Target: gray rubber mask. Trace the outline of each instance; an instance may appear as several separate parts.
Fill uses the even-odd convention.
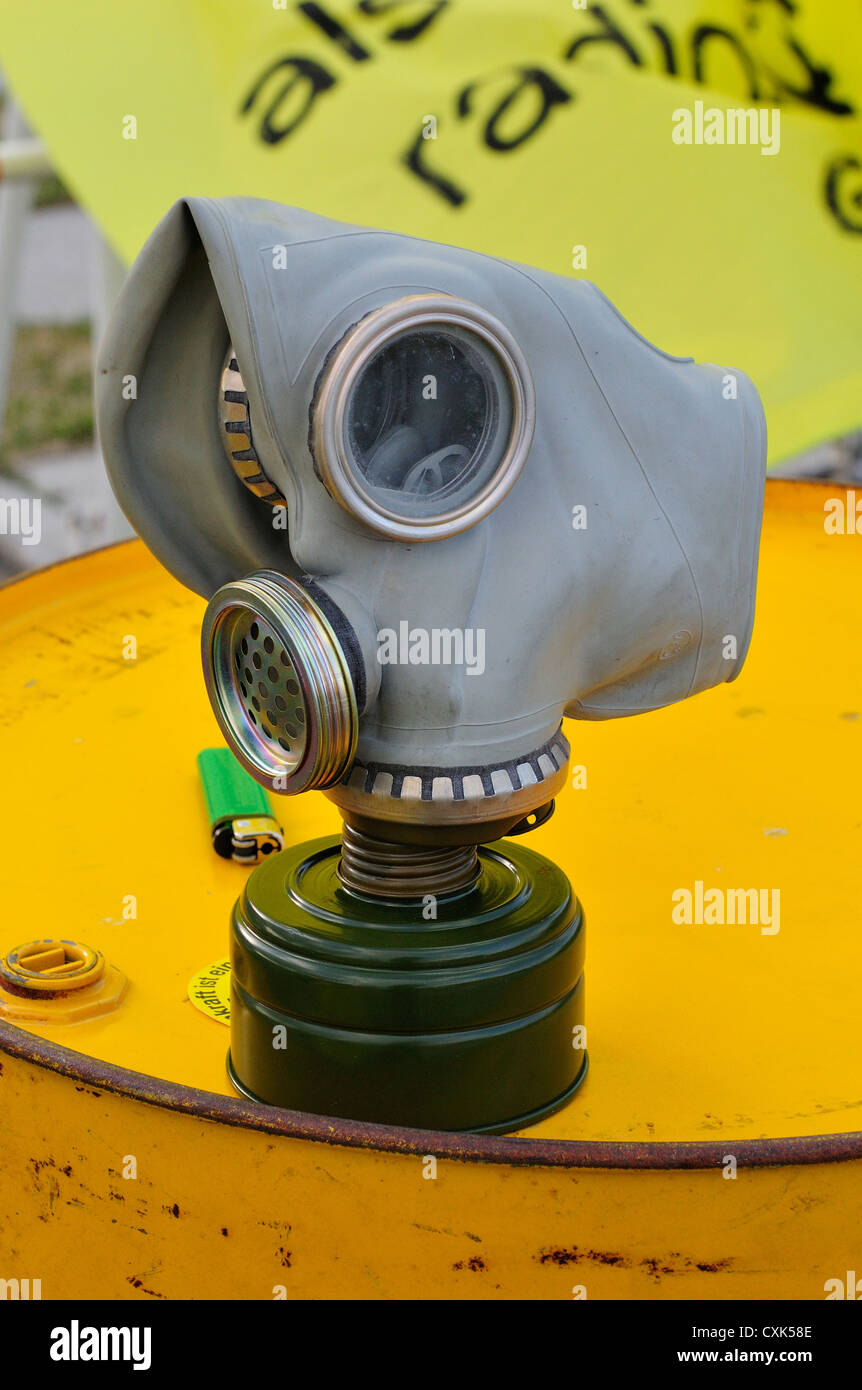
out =
[[[743,373],[666,355],[641,338],[593,285],[460,249],[335,222],[275,203],[239,198],[176,203],[148,241],[129,275],[103,346],[98,377],[98,424],[108,469],[123,511],[157,557],[183,583],[210,599],[203,634],[204,668],[216,715],[239,759],[265,784],[288,793],[321,786],[346,814],[397,827],[435,827],[454,840],[484,839],[548,805],[566,778],[568,751],[562,718],[605,719],[655,710],[737,676],[752,630],[765,463],[765,423],[757,392]]]

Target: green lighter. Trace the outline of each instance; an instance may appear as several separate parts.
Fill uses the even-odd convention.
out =
[[[202,750],[197,757],[197,764],[206,802],[214,849],[220,856],[253,865],[284,846],[283,832],[275,818],[266,791],[247,774],[227,747]]]

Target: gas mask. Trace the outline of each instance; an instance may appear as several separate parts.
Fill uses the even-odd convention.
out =
[[[234,913],[233,1080],[257,1099],[339,1115],[455,1129],[512,1129],[563,1103],[583,1077],[587,1060],[570,1041],[583,1016],[583,919],[564,874],[519,843],[496,844],[545,820],[566,780],[569,754],[562,718],[606,719],[652,711],[736,676],[752,631],[765,461],[765,420],[756,391],[743,374],[666,355],[639,336],[593,285],[463,250],[335,222],[272,202],[244,199],[185,199],[166,215],[131,270],[102,350],[97,401],[101,442],[114,489],[130,521],[165,567],[209,601],[201,639],[206,686],[225,739],[247,771],[276,793],[322,789],[345,818],[343,839],[284,851],[256,870]],[[279,1027],[289,1036],[280,1056],[268,1036]]]

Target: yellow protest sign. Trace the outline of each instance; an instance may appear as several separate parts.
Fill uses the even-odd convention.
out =
[[[73,189],[128,259],[174,199],[185,194],[253,195],[291,202],[333,217],[443,240],[594,280],[641,332],[668,350],[741,368],[751,375],[765,400],[773,460],[859,424],[862,412],[862,57],[855,0],[616,0],[318,0],[41,0],[38,28],[21,0],[0,0],[1,60],[13,88]]]

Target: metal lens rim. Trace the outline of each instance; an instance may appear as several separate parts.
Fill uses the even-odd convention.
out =
[[[314,409],[313,439],[315,459],[327,489],[345,510],[385,537],[410,541],[428,541],[444,538],[468,529],[494,509],[515,483],[525,463],[535,428],[535,391],[527,360],[511,333],[491,314],[471,302],[441,293],[405,297],[370,313],[348,331],[332,355],[321,378]],[[409,329],[447,325],[466,329],[485,343],[497,356],[511,391],[512,419],[509,441],[493,474],[481,490],[459,507],[425,517],[410,518],[386,508],[366,490],[356,472],[346,433],[347,413],[352,392],[365,368],[382,348]]]
[[[331,786],[341,778],[354,759],[358,734],[358,712],[352,678],[342,648],[322,611],[299,585],[274,571],[262,571],[221,587],[213,596],[205,612],[201,640],[205,685],[220,729],[243,767],[266,787],[287,794]],[[288,755],[280,756],[248,721],[244,704],[236,686],[233,660],[235,648],[232,639],[240,613],[269,626],[291,658],[306,709],[305,747],[298,762]]]

